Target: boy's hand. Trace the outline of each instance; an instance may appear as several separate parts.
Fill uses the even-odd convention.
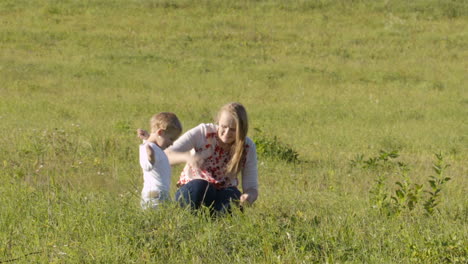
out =
[[[141,129],[137,129],[137,137],[143,140],[145,140],[149,138],[149,133],[145,130]]]
[[[155,159],[153,149],[147,144],[146,146],[147,156],[148,154],[148,159],[152,165],[153,163],[154,165]]]

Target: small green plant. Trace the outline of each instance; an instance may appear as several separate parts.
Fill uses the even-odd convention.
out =
[[[408,175],[409,169],[405,164],[399,162],[401,173],[403,179],[394,183],[399,187],[395,191],[395,195],[391,196],[393,203],[392,205],[396,213],[399,213],[407,208],[411,212],[415,207],[418,202],[419,202],[423,185],[419,184],[413,183]]]
[[[386,176],[389,174],[384,172],[378,174],[374,185],[370,190],[372,206],[389,215],[398,215],[404,211],[410,211],[414,210],[422,198],[423,184],[413,183],[411,179],[408,175],[409,169],[407,165],[401,162],[394,163],[398,166],[402,179],[395,182],[397,186],[393,194],[389,194],[385,187],[386,183]],[[431,175],[428,181],[431,189],[424,192],[429,195],[423,205],[427,215],[433,215],[437,206],[440,202],[440,197],[443,185],[452,178],[444,176],[444,170],[450,166],[444,162],[442,154],[435,154],[437,159],[433,166],[436,175]],[[368,166],[381,166],[381,161],[385,162],[398,156],[396,152],[387,153],[381,151],[380,156],[371,158],[360,163],[359,160],[363,161],[362,155],[351,161],[351,164],[363,164],[361,168],[371,168]]]
[[[393,195],[392,196],[386,188],[386,178],[389,172],[379,173],[375,182],[375,184],[370,191],[371,197],[372,207],[380,210],[380,212],[389,215],[398,215],[405,210],[412,211],[416,206],[420,199],[422,189],[424,185],[413,183],[408,175],[409,169],[407,165],[401,162],[397,163],[402,180],[394,182],[398,186]]]
[[[430,195],[424,204],[425,211],[429,215],[433,215],[435,211],[437,206],[440,202],[440,197],[443,185],[451,179],[450,177],[445,177],[444,173],[446,168],[450,167],[450,164],[446,164],[441,153],[435,154],[437,159],[435,163],[433,163],[433,169],[436,174],[428,177],[430,178],[428,181],[430,185],[430,190],[425,191]]]
[[[382,212],[389,209],[389,205],[390,205],[386,188],[385,189],[386,183],[385,185],[386,178],[384,174],[379,174],[376,180],[375,181],[375,185],[371,188],[370,192],[371,196],[371,203],[373,208],[377,209],[381,212]]]
[[[389,152],[387,152],[383,150],[381,150],[379,154],[379,155],[378,159],[384,162],[386,162],[390,160],[390,159],[394,159],[399,157],[399,155],[398,150],[394,150]]]
[[[357,155],[355,159],[351,160],[350,164],[352,168],[356,167],[364,169],[371,169],[377,172],[377,177],[374,185],[369,192],[370,192],[371,196],[370,200],[371,200],[372,207],[377,209],[381,212],[389,215],[394,213],[396,208],[398,212],[399,207],[393,208],[395,207],[395,203],[392,204],[392,199],[394,202],[394,197],[389,195],[388,191],[386,188],[386,180],[390,172],[387,170],[376,170],[383,168],[394,168],[397,164],[400,168],[404,167],[404,164],[400,162],[396,163],[390,162],[390,160],[399,157],[398,151],[394,150],[389,152],[382,150],[380,150],[379,155],[365,159],[363,154]]]
[[[369,158],[370,159],[364,161],[363,169],[364,168],[374,168],[378,167],[379,163],[378,164],[379,160],[377,157],[373,157]]]
[[[362,165],[362,164],[364,161],[364,155],[362,154],[357,154],[354,159],[353,158],[350,162],[350,166],[354,168],[355,167]]]
[[[379,155],[374,157],[371,157],[367,159],[364,159],[364,155],[362,154],[356,155],[354,159],[350,161],[350,163],[351,167],[372,168],[387,167],[391,167],[396,165],[390,162],[391,160],[399,157],[399,155],[398,150],[395,150],[388,152],[384,150],[380,150]]]
[[[265,135],[263,131],[255,127],[256,135],[253,140],[256,145],[257,149],[257,153],[265,157],[281,160],[288,162],[299,162],[298,154],[296,151],[287,145],[279,141],[276,136],[272,138]]]

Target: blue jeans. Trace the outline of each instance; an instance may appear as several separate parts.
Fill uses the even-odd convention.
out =
[[[211,212],[230,212],[231,202],[239,201],[241,193],[236,187],[230,187],[222,189],[217,189],[207,181],[199,179],[194,179],[179,188],[175,194],[175,198],[183,208],[189,206],[193,209],[199,209],[203,205],[209,207]]]

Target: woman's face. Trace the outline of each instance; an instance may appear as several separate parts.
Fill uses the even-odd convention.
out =
[[[220,116],[218,123],[219,126],[218,131],[218,136],[221,141],[226,144],[233,144],[236,139],[236,131],[237,127],[236,122],[234,118],[229,112],[225,111],[223,111]]]

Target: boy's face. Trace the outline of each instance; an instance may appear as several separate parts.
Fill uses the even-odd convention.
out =
[[[157,140],[156,140],[159,147],[163,150],[172,145],[175,140],[179,137],[180,134],[181,133],[175,130],[161,130],[161,134],[157,137]]]

